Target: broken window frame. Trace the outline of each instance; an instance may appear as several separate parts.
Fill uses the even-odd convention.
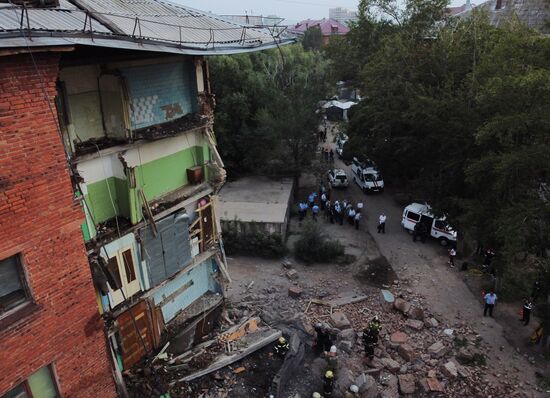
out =
[[[111,272],[116,280],[117,278],[117,283],[120,283],[120,288],[116,289],[110,287],[109,295],[110,303],[113,308],[120,304],[124,301],[124,298],[128,299],[142,290],[137,265],[134,247],[130,246],[126,246],[118,250],[106,260],[108,264],[114,259],[116,259],[118,273]],[[124,253],[128,252],[129,250],[131,254],[132,268],[134,279],[128,282],[128,277],[127,270],[129,266],[125,259]]]
[[[1,306],[0,309],[0,319],[6,318],[8,316],[17,312],[24,307],[33,302],[33,298],[28,281],[28,280],[22,254],[19,253],[0,260],[0,267],[4,266],[4,262],[6,262],[11,259],[15,260],[15,265],[16,271],[18,275],[21,288],[20,290],[23,290],[24,298],[16,304],[4,310]]]

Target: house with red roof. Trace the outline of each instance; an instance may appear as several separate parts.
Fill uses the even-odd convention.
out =
[[[302,21],[293,26],[288,29],[289,32],[298,36],[303,35],[308,29],[317,28],[321,30],[323,38],[323,46],[329,43],[331,37],[336,36],[342,36],[347,34],[350,30],[350,28],[343,24],[333,19],[328,18],[324,18],[320,20],[315,20],[309,19]]]

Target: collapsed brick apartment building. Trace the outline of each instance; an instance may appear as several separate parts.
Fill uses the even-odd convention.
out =
[[[168,341],[179,350],[188,348],[213,326],[220,313],[228,277],[216,208],[218,191],[226,176],[217,150],[213,127],[214,98],[210,91],[208,66],[204,56],[263,50],[285,42],[267,31],[226,21],[210,14],[160,0],[51,0],[33,1],[1,0],[0,11],[0,397],[112,397],[126,394],[122,372]]]

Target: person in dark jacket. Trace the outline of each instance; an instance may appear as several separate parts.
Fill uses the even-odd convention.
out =
[[[525,298],[524,301],[522,312],[522,318],[520,321],[524,322],[524,326],[526,326],[529,324],[531,312],[533,306],[532,301],[533,300]]]

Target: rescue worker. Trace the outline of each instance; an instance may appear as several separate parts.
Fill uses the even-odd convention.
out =
[[[337,367],[338,363],[337,347],[333,344],[327,354],[327,365],[328,369],[334,371],[332,372],[336,372]]]
[[[357,385],[351,385],[348,391],[346,391],[345,396],[345,398],[354,398],[359,397],[359,389]]]
[[[323,380],[323,388],[325,396],[326,397],[331,397],[332,395],[333,390],[334,386],[334,374],[331,370],[327,370],[325,373]]]
[[[320,323],[317,323],[314,329],[315,329],[317,335],[316,342],[316,346],[318,346],[318,353],[320,354],[324,352],[328,352],[333,344],[331,336],[329,332],[326,327]]]
[[[322,398],[321,394],[317,392],[315,392],[312,394],[312,398]]]
[[[369,323],[368,327],[364,329],[363,334],[363,340],[365,348],[365,352],[368,358],[371,359],[374,357],[374,349],[378,342],[379,332],[381,328],[380,321],[376,315],[370,323]]]
[[[281,336],[282,337],[279,337],[278,341],[274,348],[276,354],[282,357],[287,353],[289,349],[289,345],[285,337]]]

